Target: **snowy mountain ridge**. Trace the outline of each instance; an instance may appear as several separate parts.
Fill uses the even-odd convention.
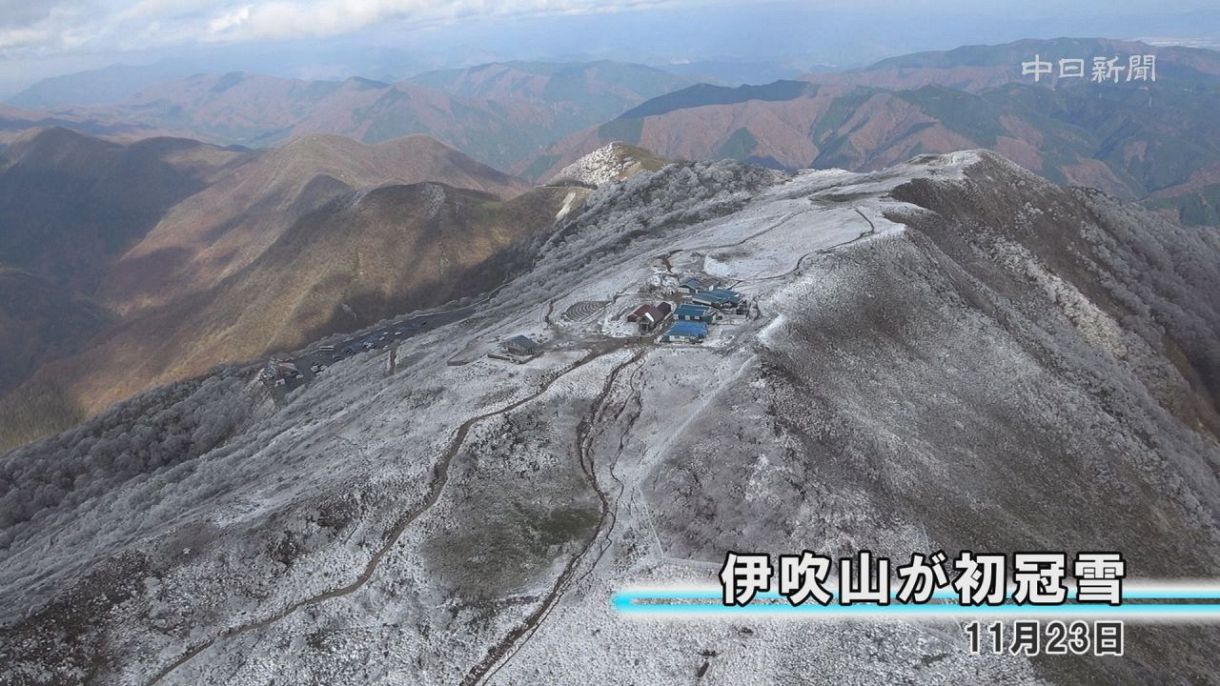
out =
[[[3,456],[0,672],[11,683],[538,683],[614,683],[627,671],[641,684],[697,680],[832,683],[867,673],[878,680],[1117,680],[1181,668],[1172,627],[1131,636],[1130,658],[1067,664],[965,653],[956,625],[636,621],[615,615],[608,597],[625,586],[712,583],[725,550],[849,554],[864,547],[897,558],[933,549],[1116,546],[1142,576],[1215,568],[1220,558],[1215,356],[1220,314],[1188,292],[1220,285],[1217,236],[1186,230],[1092,192],[1055,187],[989,152],[923,157],[881,172],[810,171],[789,175],[730,162],[674,164],[599,188],[546,241],[532,270],[508,283],[470,317],[403,342],[392,376],[379,352],[341,361],[277,406],[250,384],[228,381],[180,391],[172,425],[122,407],[67,433]],[[679,299],[677,283],[691,275],[717,281],[744,293],[752,308],[717,321],[703,345],[664,343],[623,318],[640,303]],[[117,442],[140,448],[173,439],[180,415],[214,429],[206,450],[174,464],[155,463],[99,494],[70,495],[107,466],[95,460]],[[69,474],[65,491],[22,506],[52,454]],[[489,356],[518,334],[540,343],[539,354],[521,365]],[[1189,644],[1196,661],[1215,661],[1216,632],[1201,628]],[[244,421],[208,422],[218,406],[255,405]],[[1141,508],[1127,507],[1116,492],[1138,493]]]

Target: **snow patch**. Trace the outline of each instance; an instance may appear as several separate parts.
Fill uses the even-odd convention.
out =
[[[561,220],[569,214],[572,208],[573,202],[576,197],[575,191],[569,191],[565,197],[562,205],[556,216],[556,220]]]
[[[575,183],[597,187],[622,180],[629,176],[633,167],[638,167],[639,161],[629,153],[623,144],[614,142],[585,155],[563,169],[551,179],[550,184]]]

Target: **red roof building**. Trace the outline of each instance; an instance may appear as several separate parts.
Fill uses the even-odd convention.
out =
[[[629,314],[628,313],[627,320],[629,322],[637,322],[648,313],[652,306],[649,304],[642,304]]]

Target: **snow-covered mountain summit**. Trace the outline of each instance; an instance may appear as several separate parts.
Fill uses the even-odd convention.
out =
[[[666,160],[643,148],[616,141],[607,144],[581,157],[558,172],[548,183],[552,185],[579,185],[597,187],[611,183],[624,181],[634,175],[646,171],[654,171],[665,165]]]

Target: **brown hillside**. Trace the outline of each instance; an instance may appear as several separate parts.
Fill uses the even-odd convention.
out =
[[[198,374],[221,362],[252,359],[270,352],[289,350],[332,332],[356,329],[392,315],[482,293],[500,284],[524,258],[517,249],[531,236],[549,229],[570,193],[584,198],[585,189],[541,188],[504,202],[484,193],[431,183],[386,186],[367,192],[348,192],[301,218],[274,240],[258,257],[210,287],[141,312],[112,330],[87,352],[52,365],[46,378],[65,379],[68,396],[90,413],[153,385]]]
[[[123,146],[59,128],[24,135],[0,154],[0,265],[5,297],[0,305],[0,339],[8,352],[0,376],[0,447],[8,447],[70,425],[85,415],[153,385],[202,372],[211,367],[301,345],[324,333],[357,328],[390,315],[490,289],[509,273],[511,249],[532,232],[549,228],[568,193],[585,194],[583,189],[528,191],[530,184],[486,166],[429,137],[413,136],[370,146],[330,134],[302,137],[279,149],[256,152],[218,147],[180,139],[150,139]]]
[[[806,168],[833,146],[851,156],[843,166],[861,169],[881,168],[922,152],[943,152],[980,146],[974,141],[949,129],[902,98],[883,92],[868,93],[840,86],[823,86],[808,95],[784,101],[749,100],[745,102],[688,107],[637,120],[638,131],[630,142],[670,159],[713,159],[733,157],[776,167]],[[618,138],[622,127],[605,125],[569,136],[553,146],[543,158],[551,164],[540,178],[548,178],[584,155]],[[819,127],[827,127],[827,136],[818,136]],[[843,107],[850,100],[852,109]]]
[[[387,184],[408,184],[431,181],[512,198],[528,189],[528,183],[489,168],[426,136],[413,136],[371,146],[338,136],[318,135],[299,138],[283,147],[262,153],[211,186],[173,208],[143,240],[123,256],[101,288],[101,298],[122,315],[170,303],[176,299],[214,287],[253,262],[300,217],[353,190],[367,190]]]
[[[183,139],[153,138],[125,146],[59,128],[27,132],[0,154],[0,263],[25,269],[52,282],[90,293],[112,260],[144,237],[171,206],[206,187],[245,154]]]

